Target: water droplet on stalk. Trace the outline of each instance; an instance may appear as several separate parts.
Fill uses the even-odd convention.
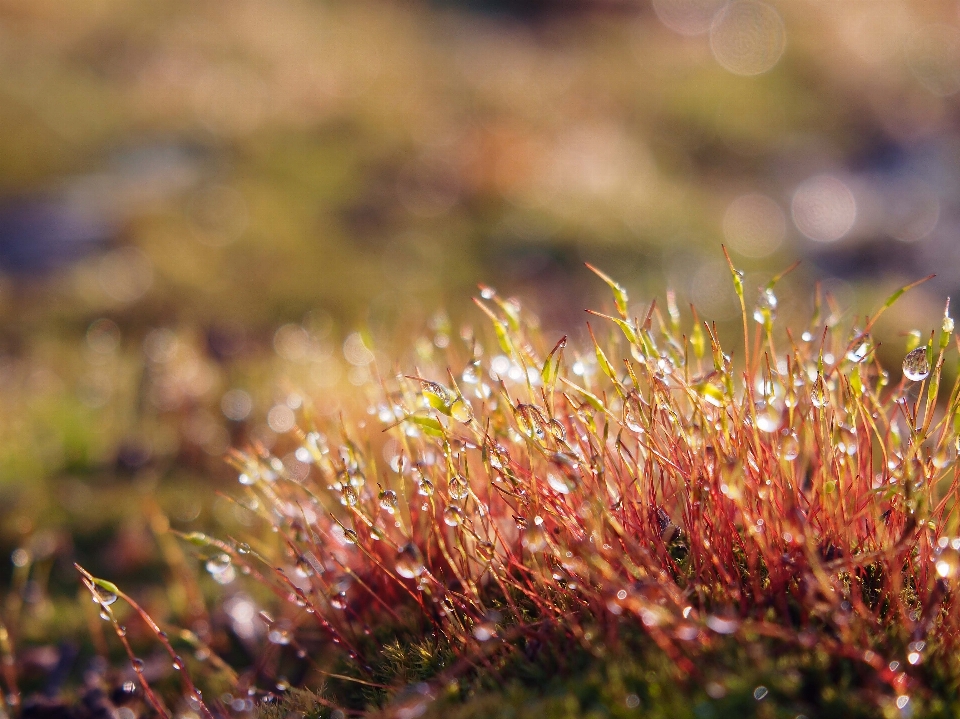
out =
[[[342,610],[346,608],[348,604],[346,595],[343,591],[330,596],[329,600],[332,607],[339,610]]]
[[[762,324],[775,319],[778,304],[778,300],[772,289],[766,288],[760,291],[756,307],[753,314],[755,321]]]
[[[481,558],[487,561],[491,561],[495,553],[495,546],[491,541],[483,540],[477,543],[477,551]]]
[[[399,550],[396,562],[396,569],[397,573],[406,578],[413,578],[418,577],[425,572],[425,568],[422,555],[419,548],[412,542],[405,545]]]
[[[783,438],[781,445],[781,454],[783,458],[789,461],[794,461],[799,455],[800,445],[796,433],[791,432]]]
[[[518,403],[517,408],[517,418],[518,424],[522,432],[528,436],[542,442],[546,438],[545,420],[542,414],[538,408],[532,405]]]
[[[639,397],[636,392],[631,392],[624,400],[623,417],[624,425],[632,432],[639,434],[644,432],[641,407]]]
[[[771,405],[761,403],[762,406],[758,407],[756,413],[756,425],[759,430],[766,433],[771,433],[775,432],[779,429],[781,418],[780,413]]]
[[[826,381],[822,375],[818,374],[810,390],[810,399],[813,406],[818,408],[822,408],[829,404],[829,393]]]
[[[909,380],[914,381],[920,381],[926,378],[930,372],[930,364],[927,357],[927,347],[921,346],[908,353],[904,358],[902,367],[904,376]]]
[[[380,491],[379,496],[379,501],[380,507],[390,514],[394,514],[398,507],[398,498],[396,492],[393,490],[388,489]]]
[[[287,645],[291,643],[292,638],[290,630],[286,623],[282,623],[279,621],[269,628],[267,639],[268,637],[268,642],[279,645]]]
[[[347,485],[342,488],[340,501],[342,505],[349,507],[353,507],[357,505],[359,500],[357,493],[353,487]]]
[[[529,528],[524,531],[521,539],[523,546],[531,552],[538,552],[545,548],[547,544],[547,536],[545,530],[538,524],[534,524],[534,526]]]
[[[471,406],[467,400],[463,398],[459,398],[450,406],[450,415],[456,420],[462,423],[469,423],[473,418],[473,411]]]
[[[469,496],[469,485],[466,479],[461,475],[457,474],[450,478],[448,485],[448,492],[451,499],[457,501],[461,501],[465,499]]]
[[[444,510],[443,519],[448,526],[455,527],[461,525],[464,520],[464,512],[462,508],[457,505],[450,505]]]
[[[118,598],[116,594],[102,589],[94,589],[93,602],[105,607],[111,605],[116,602]]]

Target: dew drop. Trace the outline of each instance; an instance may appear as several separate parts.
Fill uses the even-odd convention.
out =
[[[231,568],[232,564],[230,556],[224,552],[209,558],[205,565],[208,572],[212,575],[216,575],[225,572]]]
[[[456,420],[465,424],[469,423],[473,418],[473,411],[471,405],[463,398],[459,398],[450,406],[450,415]]]
[[[547,536],[545,531],[540,524],[535,524],[523,532],[522,541],[523,546],[531,552],[538,552],[545,548],[547,544]]]
[[[490,561],[493,559],[495,552],[495,546],[491,541],[483,540],[477,543],[477,552],[482,559],[486,561]]]
[[[776,312],[778,304],[778,300],[772,289],[766,288],[761,290],[758,299],[753,315],[755,321],[761,324],[763,324],[776,318]]]
[[[799,455],[800,445],[796,433],[791,432],[783,438],[781,445],[781,454],[783,458],[789,461],[794,461]]]
[[[930,373],[930,364],[927,357],[927,348],[923,346],[915,349],[908,353],[904,358],[902,367],[904,376],[909,380],[914,381],[920,381],[926,378]]]
[[[469,485],[466,479],[461,475],[457,474],[450,478],[448,485],[448,492],[451,499],[457,501],[461,501],[465,499],[469,496]]]
[[[114,604],[118,598],[116,594],[102,589],[96,589],[93,596],[93,602],[99,604],[104,607]]]
[[[829,397],[828,390],[825,379],[822,375],[818,374],[810,390],[810,400],[813,407],[822,408],[829,404]]]
[[[847,360],[855,363],[859,363],[863,361],[869,352],[869,343],[865,340],[862,341],[858,338],[854,343],[853,347],[847,352],[845,356]]]
[[[756,425],[759,430],[766,433],[771,433],[776,432],[779,428],[781,419],[780,414],[774,406],[766,405],[757,409],[756,418]]]
[[[448,526],[455,527],[461,525],[464,520],[464,512],[462,508],[457,505],[450,505],[444,510],[443,519]]]
[[[623,418],[624,424],[630,431],[639,434],[644,432],[640,402],[639,398],[636,392],[631,392],[624,400]]]
[[[275,625],[269,630],[267,638],[270,643],[278,645],[287,645],[291,643],[291,639],[290,631],[284,627]]]
[[[478,641],[485,642],[496,636],[496,624],[492,622],[481,622],[473,627],[473,635]]]
[[[396,563],[396,572],[402,576],[409,579],[418,577],[425,572],[425,568],[422,555],[416,544],[410,542],[403,546],[398,553]]]
[[[573,480],[561,473],[553,471],[548,471],[546,477],[548,485],[555,491],[561,494],[568,494],[572,492],[576,489],[577,485]]]
[[[950,578],[956,576],[960,570],[960,554],[953,547],[945,550],[937,557],[935,566],[938,576],[942,578]]]
[[[388,489],[380,491],[379,496],[379,503],[381,508],[392,515],[397,511],[398,505],[398,500],[397,493],[393,490]]]
[[[329,600],[332,607],[339,610],[342,610],[346,608],[348,604],[346,594],[342,592],[331,595]]]
[[[347,485],[342,488],[340,501],[342,505],[349,507],[353,507],[358,504],[359,498],[356,491],[352,486]]]

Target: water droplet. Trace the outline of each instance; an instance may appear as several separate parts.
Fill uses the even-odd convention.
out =
[[[764,686],[761,685],[756,687],[753,693],[754,699],[760,701],[766,698],[769,693],[768,689]]]
[[[779,429],[781,418],[780,413],[772,405],[766,404],[757,409],[756,416],[756,425],[759,430],[766,433],[771,433],[775,432]]]
[[[456,420],[462,423],[469,423],[473,418],[473,411],[471,406],[467,400],[462,397],[453,402],[450,408],[450,415]]]
[[[145,664],[143,660],[139,658],[134,658],[131,663],[135,670],[140,671],[144,669]]]
[[[422,555],[417,545],[411,542],[406,544],[399,550],[396,562],[396,569],[397,573],[406,578],[413,578],[418,577],[425,572],[425,568]]]
[[[343,592],[339,592],[331,595],[329,599],[331,606],[336,609],[341,610],[345,609],[348,604],[346,594]]]
[[[183,659],[179,656],[176,656],[173,661],[172,664],[173,669],[177,671],[181,671],[184,667]]]
[[[810,400],[813,407],[822,408],[829,404],[829,391],[825,380],[823,376],[818,374],[811,387],[810,392]]]
[[[545,531],[540,524],[534,524],[534,526],[526,529],[523,533],[521,541],[524,547],[531,552],[538,552],[545,548],[547,544],[547,536]]]
[[[232,565],[230,556],[224,553],[221,553],[209,559],[206,563],[206,569],[211,574],[218,574],[227,571]]]
[[[852,347],[848,351],[845,356],[847,360],[855,363],[859,363],[863,361],[869,352],[870,347],[868,341],[860,336],[855,339]]]
[[[623,418],[624,425],[632,432],[639,434],[644,432],[641,407],[639,397],[636,392],[632,392],[624,399]]]
[[[349,507],[353,507],[357,505],[359,501],[359,498],[356,491],[352,486],[346,485],[341,490],[341,496],[340,500],[342,505]]]
[[[480,382],[479,367],[479,362],[475,360],[466,366],[461,376],[463,382],[467,384],[476,384]]]
[[[480,557],[485,561],[490,561],[493,559],[495,552],[495,547],[494,543],[486,540],[478,541],[477,547],[477,551]]]
[[[236,577],[236,571],[228,554],[221,553],[208,559],[205,566],[213,579],[218,583],[224,585],[231,583]]]
[[[269,642],[278,645],[288,645],[291,643],[292,639],[291,633],[288,627],[280,622],[276,622],[270,629],[267,636]]]
[[[393,490],[388,489],[380,491],[379,496],[379,501],[380,507],[386,511],[391,515],[395,513],[398,507],[398,498],[396,492]]]
[[[839,450],[850,456],[856,455],[858,448],[857,432],[854,426],[840,425],[838,429],[839,440],[836,445]]]
[[[904,358],[902,367],[904,376],[909,380],[914,381],[920,381],[926,378],[930,372],[930,364],[927,357],[927,347],[921,346],[908,353]]]
[[[496,636],[496,624],[492,622],[481,622],[474,626],[473,631],[473,635],[478,641],[485,642]]]
[[[561,472],[552,471],[548,471],[546,477],[548,485],[555,491],[561,494],[568,494],[574,491],[577,487],[577,483]]]
[[[418,493],[423,496],[429,497],[434,494],[434,486],[432,482],[428,479],[424,477],[420,481],[418,488]]]
[[[484,441],[484,449],[490,464],[494,469],[502,470],[508,466],[509,462],[509,458],[506,452],[500,444],[489,438]]]
[[[461,525],[464,520],[464,512],[462,508],[457,505],[450,505],[444,510],[443,519],[448,526],[455,527]]]
[[[542,442],[546,436],[546,432],[545,428],[546,422],[543,415],[537,407],[527,404],[518,403],[516,410],[516,415],[519,427],[523,433],[530,437]]]
[[[781,454],[783,458],[789,461],[793,461],[799,456],[800,446],[796,433],[791,432],[783,438],[781,445]]]
[[[469,484],[465,478],[461,475],[457,474],[450,478],[448,485],[448,492],[451,499],[457,501],[462,501],[468,497],[470,491]]]
[[[419,383],[430,404],[438,408],[449,408],[458,399],[451,391],[439,383],[428,380],[417,378],[412,378]]]
[[[113,604],[117,601],[118,597],[116,594],[102,589],[94,589],[93,602],[105,607]]]
[[[942,578],[950,578],[956,576],[960,573],[960,554],[954,548],[949,548],[942,551],[936,560],[935,566],[938,575]]]
[[[359,539],[358,535],[356,531],[352,529],[343,529],[344,539],[347,543],[352,544],[357,544]]]
[[[753,315],[756,322],[763,324],[776,318],[776,312],[778,304],[778,300],[771,288],[765,288],[760,291],[757,303]]]

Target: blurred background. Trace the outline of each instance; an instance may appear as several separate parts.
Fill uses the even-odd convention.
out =
[[[669,287],[711,321],[730,322],[738,313],[720,244],[746,272],[749,292],[797,259],[804,261],[779,290],[781,314],[807,317],[813,283],[820,281],[850,323],[897,286],[935,272],[938,278],[905,297],[878,329],[890,369],[897,374],[906,330],[938,327],[944,300],[960,288],[960,3],[953,1],[832,2],[828,0],[499,0],[396,2],[357,0],[168,0],[149,4],[107,0],[0,0],[0,550],[10,558],[0,573],[16,590],[4,616],[16,619],[21,642],[44,644],[55,622],[59,632],[82,631],[72,561],[135,587],[160,617],[177,609],[158,581],[165,570],[156,548],[165,523],[229,534],[251,523],[243,508],[215,495],[237,485],[221,457],[230,446],[253,439],[271,447],[307,402],[333,416],[346,392],[369,383],[375,366],[391,367],[400,347],[443,348],[462,321],[480,322],[469,301],[481,282],[524,299],[549,334],[583,333],[583,307],[601,307],[606,289],[582,265],[590,261],[626,284],[639,308]]]

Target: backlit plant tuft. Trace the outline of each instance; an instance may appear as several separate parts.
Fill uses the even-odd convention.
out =
[[[614,312],[591,320],[592,345],[578,348],[528,330],[521,307],[486,288],[476,302],[493,325],[489,342],[465,331],[429,364],[399,367],[383,380],[367,413],[319,426],[309,411],[303,415],[294,453],[282,459],[253,447],[233,455],[243,488],[236,498],[275,530],[276,543],[191,536],[215,578],[236,568],[273,588],[282,610],[261,615],[269,642],[312,665],[320,677],[361,685],[368,701],[387,701],[391,717],[416,717],[458,677],[500,669],[545,636],[560,645],[598,656],[625,637],[647,637],[669,661],[678,678],[707,679],[702,659],[731,642],[758,642],[852,666],[864,698],[897,713],[928,699],[933,675],[955,678],[960,618],[954,599],[960,574],[957,498],[958,387],[940,387],[945,357],[955,349],[950,316],[904,358],[903,379],[894,382],[875,358],[871,328],[903,290],[855,328],[828,323],[817,302],[807,327],[778,328],[775,277],[750,307],[741,274],[730,268],[743,314],[743,337],[734,353],[723,347],[713,326],[682,315],[669,294],[665,313],[654,302],[641,318],[629,317],[627,294],[617,282],[594,270],[614,291]],[[338,704],[320,690],[310,701],[326,713]],[[384,669],[397,651],[394,675]]]

